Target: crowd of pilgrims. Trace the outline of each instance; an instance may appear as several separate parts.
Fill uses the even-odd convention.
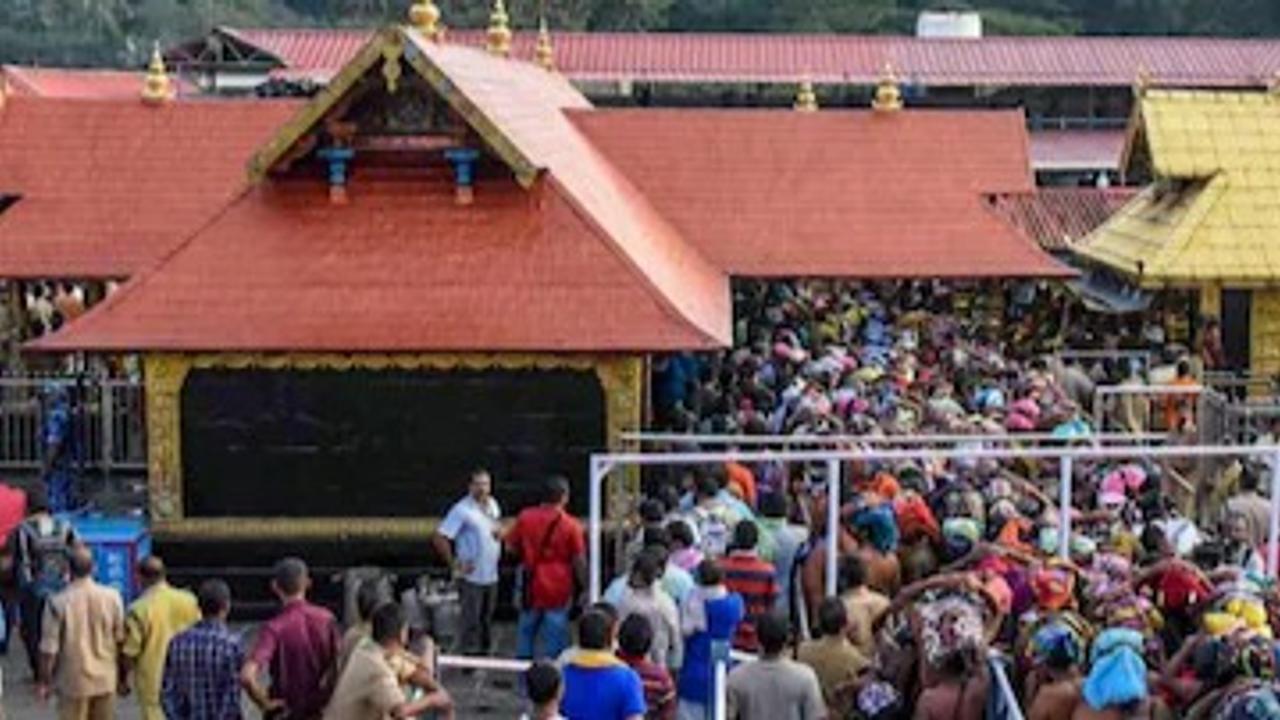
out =
[[[617,551],[619,571],[594,605],[575,602],[586,561],[583,528],[568,512],[569,484],[553,477],[544,504],[524,509],[505,527],[486,470],[473,472],[468,492],[441,523],[432,544],[456,573],[463,619],[455,650],[489,656],[501,545],[519,558],[523,576],[517,655],[534,661],[519,682],[534,720],[707,720],[721,711],[731,720],[1007,720],[1127,720],[1131,718],[1280,719],[1275,629],[1280,627],[1280,595],[1264,568],[1270,505],[1258,488],[1270,468],[1242,459],[1202,482],[1198,509],[1183,492],[1189,468],[1136,456],[1119,460],[1076,460],[1069,533],[1063,533],[1056,492],[1061,471],[1055,459],[841,462],[837,545],[828,547],[826,468],[769,461],[682,467],[644,477],[646,492]],[[929,284],[774,283],[739,284],[736,349],[716,355],[677,355],[654,362],[655,412],[673,431],[736,434],[966,434],[980,447],[983,435],[1041,431],[1065,446],[1090,434],[1087,414],[1097,382],[1152,382],[1150,370],[1119,361],[1088,368],[1046,360],[1041,353],[1064,333],[1061,310],[1033,283],[999,293]],[[21,593],[20,623],[39,690],[81,717],[112,717],[115,696],[135,686],[146,718],[240,718],[243,693],[269,717],[351,720],[454,715],[454,701],[435,676],[430,653],[411,640],[405,610],[367,582],[356,593],[358,621],[343,635],[331,613],[307,602],[308,573],[300,559],[282,560],[271,583],[282,607],[246,651],[225,624],[231,600],[226,584],[208,580],[196,596],[168,587],[158,558],[139,567],[147,592],[125,612],[118,595],[92,582],[93,559],[37,493],[11,545]],[[1157,413],[1119,405],[1110,410],[1125,429],[1193,429],[1193,404],[1173,394],[1156,400]],[[1125,342],[1171,359],[1170,382],[1189,380],[1191,364],[1141,327]],[[723,707],[718,707],[715,667],[728,664]],[[828,598],[828,558],[834,552],[838,594]],[[65,558],[50,573],[39,558]],[[581,606],[569,645],[569,616]]]
[[[953,460],[843,463],[838,547],[826,545],[826,479],[822,468],[778,463],[729,463],[648,476],[621,574],[609,586],[600,609],[624,626],[637,615],[652,629],[644,681],[648,718],[710,718],[710,663],[718,641],[760,656],[729,671],[727,716],[740,719],[825,718],[973,720],[1010,717],[1010,696],[1030,720],[1124,720],[1130,718],[1280,719],[1275,628],[1280,626],[1280,596],[1264,569],[1270,504],[1258,487],[1271,470],[1248,459],[1233,462],[1210,481],[1198,509],[1183,491],[1189,466],[1136,457],[1119,460],[1077,460],[1073,469],[1072,522],[1067,553],[1060,552],[1057,460]],[[716,355],[676,355],[655,362],[655,410],[667,428],[682,432],[729,434],[973,434],[1047,432],[1068,444],[1088,434],[1095,383],[1150,382],[1149,369],[1122,360],[1086,368],[1047,360],[1040,352],[1063,333],[1058,312],[1038,305],[1034,285],[994,303],[935,284],[861,285],[799,282],[738,285],[736,349]],[[1172,394],[1120,424],[1127,429],[1193,430],[1194,404]],[[1166,382],[1189,381],[1191,358],[1139,329],[1127,343],[1169,360]],[[837,552],[839,598],[826,598],[827,552]],[[998,692],[994,663],[1002,663],[1013,694]]]

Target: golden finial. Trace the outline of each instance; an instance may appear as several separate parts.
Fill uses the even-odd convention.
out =
[[[796,111],[807,112],[813,112],[818,111],[819,107],[815,91],[812,83],[808,80],[804,80],[799,85],[793,106]]]
[[[441,32],[440,22],[441,12],[437,5],[431,0],[420,0],[409,7],[409,24],[424,37],[433,40],[439,41]]]
[[[173,95],[173,88],[165,66],[158,41],[154,45],[148,66],[141,95],[143,102],[151,104],[163,103],[171,99]]]
[[[873,109],[878,112],[891,112],[900,110],[903,106],[902,95],[891,64],[886,61],[879,78],[872,104]]]
[[[540,17],[538,35],[534,53],[536,64],[546,70],[555,71],[555,53],[551,36],[548,29],[545,15]]]
[[[490,22],[487,31],[487,50],[492,54],[504,57],[508,56],[510,52],[512,33],[510,29],[510,19],[505,7],[504,0],[494,0],[493,8],[489,18]]]
[[[1138,66],[1133,90],[1135,97],[1143,97],[1147,91],[1152,86],[1153,78],[1152,74],[1145,64],[1140,63]]]

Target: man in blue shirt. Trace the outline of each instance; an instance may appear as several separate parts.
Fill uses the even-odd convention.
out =
[[[492,647],[492,619],[497,599],[498,569],[501,551],[500,538],[501,533],[499,505],[491,495],[492,479],[485,469],[477,469],[471,473],[468,495],[455,503],[439,526],[432,539],[434,548],[458,576],[459,599],[461,607],[461,624],[456,651],[465,654],[489,655]]]
[[[643,720],[646,710],[642,683],[638,674],[612,653],[615,629],[613,619],[599,610],[590,610],[578,622],[578,650],[564,666],[564,695],[561,705],[561,712],[567,720]]]
[[[239,637],[228,629],[225,622],[230,609],[230,591],[225,581],[206,580],[199,588],[198,601],[202,616],[201,622],[172,638],[168,647],[163,675],[161,701],[167,718],[171,720],[238,720],[242,717],[239,675],[244,659],[244,653]]]

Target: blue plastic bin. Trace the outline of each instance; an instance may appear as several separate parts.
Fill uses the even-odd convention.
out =
[[[140,594],[135,570],[138,560],[149,555],[151,551],[151,538],[144,520],[132,517],[114,517],[84,516],[71,519],[73,526],[83,542],[92,550],[95,560],[95,578],[98,582],[118,589],[126,603],[131,602]]]

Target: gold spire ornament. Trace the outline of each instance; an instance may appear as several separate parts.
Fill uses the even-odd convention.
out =
[[[803,80],[799,85],[793,106],[796,111],[805,112],[816,112],[819,108],[815,91],[812,83],[807,80]]]
[[[487,39],[486,48],[492,54],[503,57],[509,57],[512,37],[510,26],[510,19],[505,7],[504,0],[494,0],[493,8],[489,20],[489,24],[486,35]]]
[[[157,104],[169,101],[173,96],[173,87],[165,66],[158,42],[155,42],[144,80],[141,96],[144,103]]]
[[[420,0],[409,7],[409,24],[424,37],[436,41],[441,41],[441,28],[440,24],[441,12],[438,6],[431,0]]]
[[[546,70],[555,71],[555,51],[547,25],[545,15],[540,17],[538,34],[534,54],[536,64]]]
[[[883,68],[875,92],[872,107],[876,112],[893,112],[901,110],[903,106],[902,94],[891,64],[886,63]]]

